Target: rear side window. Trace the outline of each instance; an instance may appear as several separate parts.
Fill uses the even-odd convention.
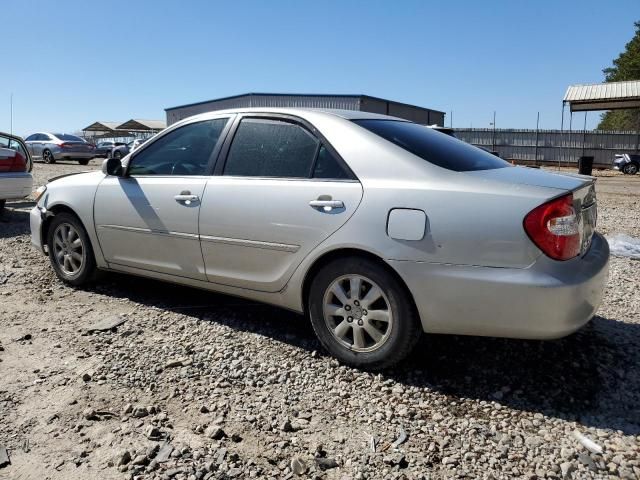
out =
[[[81,138],[77,136],[68,134],[63,134],[57,133],[53,135],[62,141],[68,141],[83,142],[85,141]]]
[[[455,171],[470,171],[495,169],[510,166],[509,163],[491,154],[457,139],[424,126],[409,122],[390,120],[367,120],[354,120],[355,123],[411,153],[427,161],[440,167]]]
[[[231,176],[309,178],[319,146],[319,140],[304,128],[296,124],[279,120],[269,119],[245,118],[241,122],[235,135],[229,151],[223,174]]]
[[[337,159],[323,144],[319,151],[314,170],[313,178],[322,179],[333,179],[344,180],[352,178],[345,170]]]

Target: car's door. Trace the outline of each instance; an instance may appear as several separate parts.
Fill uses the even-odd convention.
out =
[[[244,116],[235,122],[233,140],[227,144],[216,167],[216,174],[207,183],[200,214],[200,236],[207,278],[212,282],[262,291],[275,292],[283,288],[295,269],[309,252],[343,225],[359,205],[362,195],[361,185],[340,157],[313,127],[291,117],[257,116]]]
[[[132,267],[189,278],[206,279],[198,235],[198,216],[205,186],[214,158],[217,154],[217,146],[229,120],[229,116],[189,123],[167,132],[138,151],[128,159],[125,176],[108,176],[100,184],[96,192],[94,210],[95,225],[101,248],[107,261],[115,267],[121,266]]]

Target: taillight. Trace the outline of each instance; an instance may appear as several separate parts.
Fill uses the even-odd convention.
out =
[[[70,146],[70,145],[66,143],[61,143],[59,146],[59,147],[64,149],[65,148],[71,147]]]
[[[528,213],[524,220],[524,229],[533,242],[549,257],[556,260],[568,260],[580,254],[580,222],[573,206],[573,194],[568,194],[541,205]]]
[[[27,163],[26,159],[24,155],[17,151],[13,151],[12,156],[0,157],[0,172],[27,172]]]

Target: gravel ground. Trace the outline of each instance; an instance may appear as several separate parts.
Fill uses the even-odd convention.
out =
[[[345,367],[323,353],[306,321],[297,315],[251,302],[133,277],[110,275],[94,287],[83,291],[65,287],[56,279],[45,258],[29,246],[28,202],[13,202],[0,222],[0,444],[8,448],[11,464],[0,469],[0,478],[95,479],[152,478],[196,479],[259,478],[369,479],[380,478],[577,478],[640,478],[640,352],[639,261],[612,257],[609,284],[597,317],[585,328],[566,339],[548,342],[426,335],[413,356],[400,367],[377,375]],[[599,229],[607,234],[622,232],[640,238],[640,178],[607,173],[599,174]],[[35,165],[36,185],[57,174],[88,169],[74,164]],[[124,322],[111,330],[91,331],[92,325],[104,320]],[[592,453],[578,440],[576,432],[599,445]],[[100,162],[94,159],[88,168],[97,168]]]

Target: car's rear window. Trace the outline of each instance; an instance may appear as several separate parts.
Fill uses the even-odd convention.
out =
[[[455,171],[467,171],[495,169],[510,166],[510,164],[492,154],[475,147],[448,135],[433,130],[427,127],[415,123],[396,120],[362,119],[353,122],[423,159],[440,167]]]
[[[63,134],[55,133],[54,136],[63,141],[68,141],[83,142],[85,141],[81,138],[74,135],[67,134]]]

